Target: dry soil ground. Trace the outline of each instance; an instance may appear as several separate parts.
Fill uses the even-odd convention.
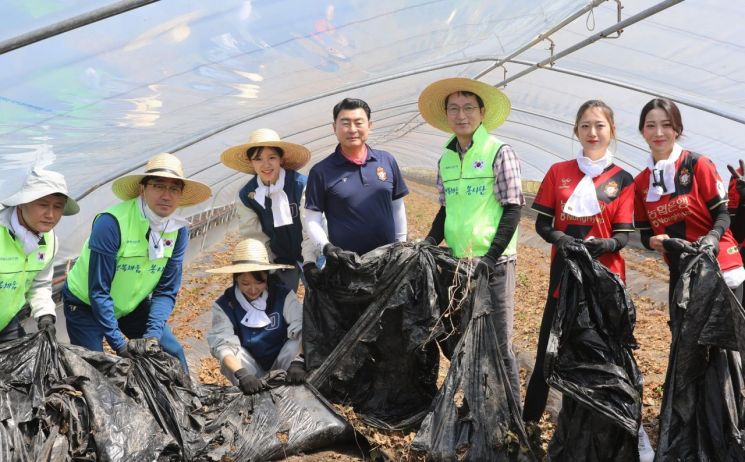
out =
[[[666,285],[667,269],[660,260],[641,251],[624,249],[628,267],[635,271],[635,277],[627,282],[637,308],[637,321],[635,333],[640,348],[634,352],[636,359],[645,377],[643,422],[654,443],[657,436],[657,424],[670,339],[666,306],[660,301],[634,295],[637,290],[657,285]],[[524,380],[532,363],[548,284],[549,252],[546,245],[528,245],[521,240],[518,264],[514,342],[524,365],[521,375]],[[172,320],[176,334],[180,339],[203,342],[208,323],[203,322],[213,302],[230,283],[229,276],[208,276],[203,270],[208,267],[225,264],[229,259],[231,250],[237,239],[235,234],[227,236],[223,243],[211,249],[209,253],[188,267],[184,275],[184,286],[179,296]],[[410,240],[425,236],[438,209],[434,188],[413,184],[406,201]],[[366,427],[355,420],[351,410],[339,407],[339,411],[351,418],[356,427],[380,450],[396,460],[413,460],[408,448],[414,433],[382,432]],[[362,460],[359,451],[353,446],[346,448],[338,448],[310,455],[289,457],[289,460],[332,460],[341,461]],[[214,359],[204,355],[199,358],[198,371],[193,371],[203,383],[228,383],[221,375]],[[542,422],[544,445],[549,441],[553,427],[548,411]],[[524,218],[519,227],[524,238],[534,234],[532,219]],[[441,376],[445,374],[447,362],[443,357]]]

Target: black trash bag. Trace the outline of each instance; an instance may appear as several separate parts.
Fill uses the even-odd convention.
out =
[[[59,345],[46,331],[0,345],[0,461],[121,461],[144,460],[175,461],[266,460],[348,441],[352,429],[311,386],[284,386],[284,371],[274,372],[265,380],[270,389],[254,396],[244,396],[238,388],[194,385],[184,373],[176,359],[164,353],[135,357],[130,360],[69,345]]]
[[[538,460],[528,441],[528,437],[523,426],[519,404],[514,402],[503,360],[498,346],[487,278],[479,276],[475,283],[475,289],[464,312],[470,317],[453,355],[448,373],[444,383],[433,403],[431,412],[426,416],[412,444],[414,450],[425,452],[428,461],[525,461]]]
[[[77,354],[84,349],[59,344],[45,330],[10,342],[0,344],[0,461],[98,461],[155,460],[172,439],[163,432],[147,410],[139,405]]]
[[[635,307],[619,277],[591,257],[582,245],[572,245],[566,253],[566,265],[561,277],[559,297],[546,351],[545,372],[547,383],[562,392],[563,398],[557,425],[548,449],[549,459],[553,461],[638,461],[638,431],[641,421],[641,405],[643,379],[631,351],[638,346],[633,335],[636,318]]]
[[[660,434],[655,461],[704,461],[708,460],[745,461],[745,386],[740,352],[745,351],[745,312],[739,301],[725,283],[715,259],[707,253],[683,254],[680,261],[681,274],[672,296],[671,318],[672,340],[660,417]]]
[[[447,306],[448,298],[442,296],[443,288],[448,286],[457,262],[445,249],[422,243],[396,243],[379,248],[364,255],[330,263],[321,273],[322,280],[317,289],[306,293],[304,304],[303,339],[307,367],[311,372],[308,379],[330,402],[351,404],[356,412],[367,424],[384,429],[402,428],[418,423],[427,411],[435,394],[439,355],[435,338],[443,332],[440,303]]]
[[[159,460],[212,461],[230,460],[243,461],[258,461],[269,460],[345,442],[352,436],[351,428],[312,387],[306,384],[285,386],[285,371],[272,371],[262,379],[268,390],[247,397],[236,387],[223,387],[192,384],[176,358],[162,352],[154,355],[136,356],[131,360],[132,366],[126,377],[125,391],[149,410],[164,431],[173,437],[179,445],[171,445],[163,451]]]
[[[209,422],[204,429],[205,434],[210,435],[209,443],[196,459],[215,461],[229,460],[242,461],[259,461],[279,459],[292,455],[342,443],[350,440],[354,433],[345,420],[331,409],[331,405],[311,385],[281,386],[253,395],[244,395],[237,390],[231,395],[225,395],[223,390],[211,388],[214,393],[211,400],[207,399],[210,387],[202,389],[202,402],[216,401],[221,403],[219,414],[214,416],[217,408],[207,405],[205,419]]]

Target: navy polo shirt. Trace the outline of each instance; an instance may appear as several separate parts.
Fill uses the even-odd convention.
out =
[[[308,176],[305,207],[310,210],[324,212],[327,222],[330,242],[345,250],[353,251],[361,255],[378,247],[395,241],[395,231],[391,201],[399,199],[408,194],[408,189],[395,159],[389,152],[367,148],[367,157],[363,165],[358,165],[344,158],[338,144],[335,152],[312,167]]]

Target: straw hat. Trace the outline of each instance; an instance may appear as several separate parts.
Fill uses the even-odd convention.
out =
[[[164,178],[178,179],[184,182],[183,192],[179,202],[179,206],[187,206],[200,203],[208,199],[211,195],[211,190],[209,186],[201,182],[185,178],[181,161],[175,156],[169,153],[161,153],[149,159],[142,174],[127,175],[119,178],[112,183],[112,190],[117,197],[123,200],[128,200],[139,196],[139,185],[141,180],[147,176],[152,176]]]
[[[77,214],[80,209],[76,201],[69,195],[66,183],[63,175],[57,172],[46,170],[42,168],[35,168],[27,177],[21,189],[12,195],[0,202],[4,206],[15,206],[32,202],[38,199],[51,194],[59,193],[67,196],[65,207],[62,214],[66,216]]]
[[[452,133],[452,129],[448,125],[445,107],[445,100],[447,96],[455,92],[466,91],[476,94],[484,101],[485,111],[483,123],[488,132],[498,127],[505,121],[511,110],[511,104],[507,96],[496,88],[483,82],[467,78],[447,78],[433,83],[426,87],[420,95],[418,102],[419,111],[424,119],[432,126],[448,133]]]
[[[265,128],[260,128],[251,133],[247,143],[230,147],[221,154],[221,160],[223,164],[232,169],[251,174],[255,174],[256,172],[247,156],[247,149],[254,147],[274,147],[282,149],[283,153],[282,158],[282,167],[286,170],[298,170],[308,163],[310,159],[310,151],[303,146],[297,144],[281,141],[279,135],[273,130]]]
[[[290,269],[294,267],[287,265],[270,263],[266,249],[263,243],[258,240],[249,238],[242,241],[235,247],[232,260],[232,264],[228,266],[206,270],[206,272],[222,274],[227,273],[241,273],[259,271],[266,271],[278,269]]]

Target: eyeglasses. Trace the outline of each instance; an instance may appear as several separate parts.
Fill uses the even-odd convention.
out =
[[[468,116],[472,115],[476,111],[480,108],[478,106],[468,105],[461,107],[454,105],[450,106],[447,106],[446,111],[448,115],[452,116],[456,116],[462,111]]]
[[[148,185],[152,186],[159,194],[163,194],[167,191],[173,195],[181,195],[183,192],[183,187],[175,185],[170,185],[163,183],[155,183],[149,182]]]

